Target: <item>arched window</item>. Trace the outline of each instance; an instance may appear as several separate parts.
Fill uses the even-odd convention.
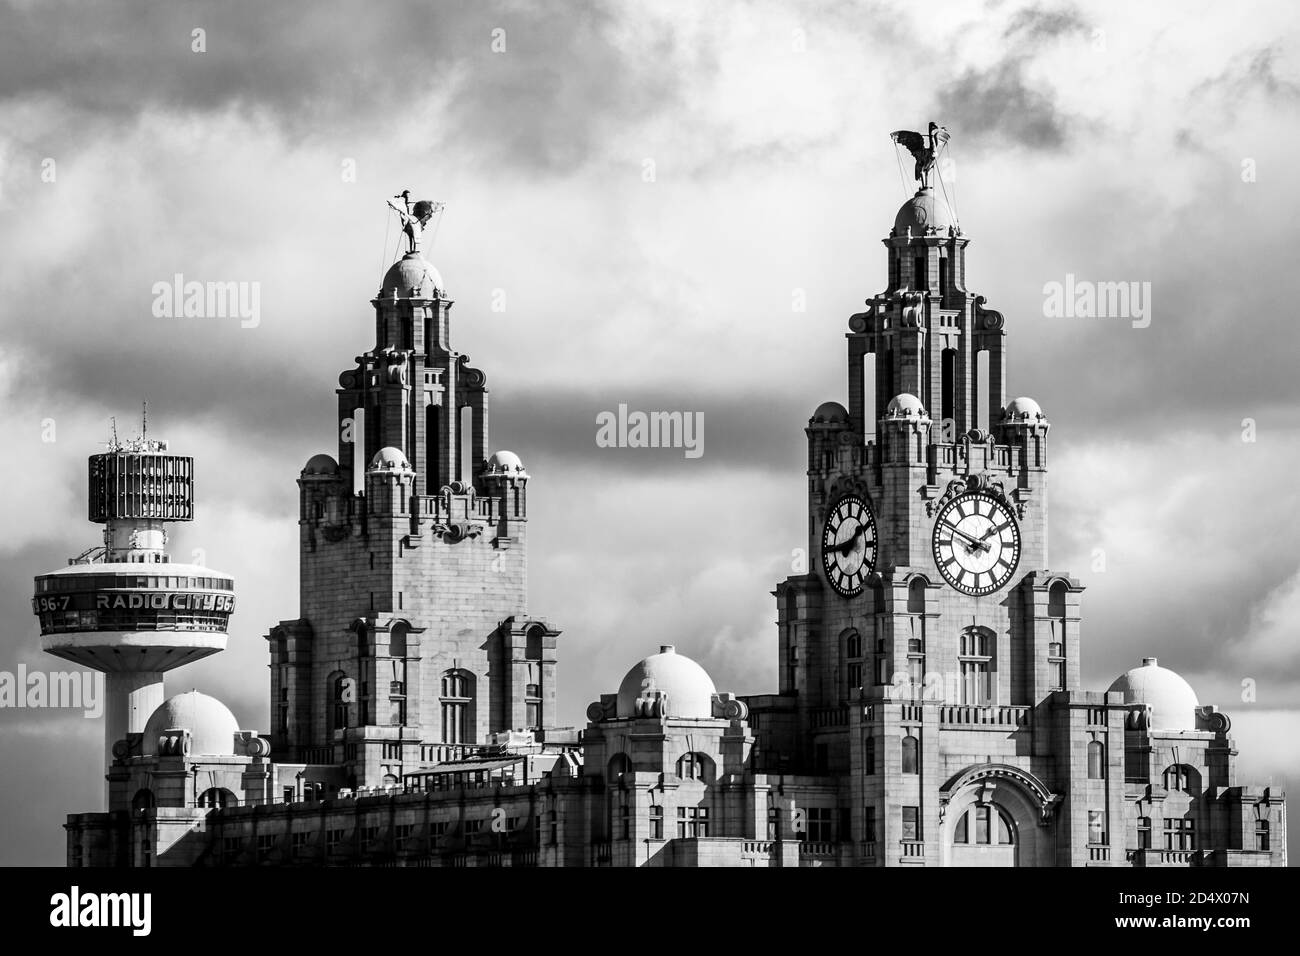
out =
[[[156,799],[152,789],[145,788],[137,791],[133,797],[131,805],[133,811],[138,811],[150,809],[156,807]]]
[[[1089,779],[1105,779],[1105,751],[1104,744],[1098,740],[1093,740],[1088,743],[1087,750],[1087,771]]]
[[[919,762],[918,739],[910,734],[902,738],[901,754],[902,774],[915,774],[920,772],[918,768]]]
[[[993,702],[992,676],[994,653],[993,633],[985,628],[968,628],[960,635],[959,656],[961,683],[961,703],[965,705],[985,705]]]
[[[708,756],[702,753],[694,752],[685,754],[677,761],[677,776],[682,779],[697,780],[707,782],[711,777],[711,762]]]
[[[941,357],[941,412],[940,433],[942,442],[953,442],[957,437],[955,433],[956,370],[957,352],[953,349],[943,349]]]
[[[199,808],[220,809],[237,806],[239,801],[229,789],[213,787],[201,793],[198,799]]]
[[[625,753],[620,752],[612,756],[608,763],[606,777],[607,781],[615,781],[622,775],[632,771],[632,763],[630,757]]]
[[[441,679],[441,691],[440,695],[443,743],[470,743],[473,739],[473,715],[474,681],[473,676],[468,671],[455,669],[444,672]]]
[[[926,581],[915,577],[909,584],[908,593],[908,611],[912,616],[908,622],[910,629],[907,641],[909,681],[914,698],[920,699],[925,681],[926,627],[925,615],[927,588]]]
[[[954,844],[995,845],[1010,845],[1014,843],[1014,826],[1005,814],[998,808],[990,804],[982,804],[971,807],[955,824],[953,840]]]
[[[1179,791],[1191,794],[1199,793],[1200,787],[1200,774],[1193,766],[1179,764],[1174,764],[1165,769],[1163,776],[1165,789],[1171,791]]]
[[[844,632],[843,638],[844,676],[844,689],[843,697],[852,699],[856,691],[863,686],[862,638],[859,633],[854,627]]]
[[[875,773],[876,755],[875,737],[869,736],[864,739],[864,775],[871,775]]]
[[[370,722],[369,702],[370,698],[373,649],[369,629],[364,624],[356,626],[356,647],[358,678],[356,690],[357,718],[357,726],[367,726]]]

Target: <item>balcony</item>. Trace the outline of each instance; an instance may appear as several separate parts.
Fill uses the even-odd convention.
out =
[[[1147,849],[1131,849],[1126,852],[1127,860],[1135,867],[1183,867],[1202,866],[1206,861],[1206,851],[1178,849]]]
[[[940,728],[1004,727],[1008,729],[1015,729],[1029,727],[1032,707],[1026,706],[964,705],[945,705],[940,706]]]

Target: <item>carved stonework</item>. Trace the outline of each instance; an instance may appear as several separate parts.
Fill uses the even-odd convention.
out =
[[[446,543],[455,543],[468,538],[473,538],[483,533],[485,526],[484,522],[470,521],[459,521],[461,522],[435,523],[432,527],[433,533]]]
[[[1002,329],[1004,325],[1004,315],[999,311],[983,308],[986,298],[981,295],[974,299],[974,312],[977,328],[996,331]]]
[[[460,384],[466,387],[475,389],[484,388],[486,384],[486,376],[484,372],[468,365],[469,356],[462,353],[457,359],[458,371],[457,379]]]
[[[1010,509],[1014,509],[1019,517],[1023,517],[1024,503],[1008,496],[1000,479],[992,478],[983,472],[949,481],[943,494],[937,499],[932,499],[926,502],[927,516],[932,517],[958,495],[970,492],[978,492],[989,496]]]

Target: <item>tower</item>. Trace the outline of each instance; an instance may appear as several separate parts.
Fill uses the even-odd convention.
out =
[[[167,552],[166,523],[193,520],[193,458],[169,454],[167,441],[140,439],[118,442],[115,437],[107,452],[89,457],[89,519],[104,525],[103,546],[87,550],[64,568],[36,577],[33,607],[40,621],[42,648],[50,654],[106,674],[106,765],[112,761],[114,745],[131,733],[142,733],[150,716],[163,701],[164,672],[223,650],[227,642],[227,622],[235,607],[232,577],[199,565],[172,563]]]
[[[310,763],[343,765],[345,779],[357,787],[396,782],[405,769],[457,755],[508,730],[540,734],[553,716],[556,630],[527,612],[527,471],[519,457],[505,450],[490,454],[487,377],[451,346],[452,302],[436,269],[418,251],[418,233],[411,250],[390,266],[372,303],[375,345],[340,375],[337,393],[338,456],[314,456],[300,474],[301,615],[271,629],[272,741],[278,755]]]

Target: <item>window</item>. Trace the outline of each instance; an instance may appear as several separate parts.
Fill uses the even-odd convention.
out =
[[[1143,816],[1138,818],[1137,833],[1137,849],[1151,849],[1151,821],[1150,817]]]
[[[1059,642],[1053,642],[1048,644],[1048,658],[1050,681],[1049,690],[1065,690],[1065,665],[1063,645]]]
[[[875,737],[867,736],[864,742],[864,775],[873,775],[875,771],[876,756]]]
[[[274,834],[259,834],[257,838],[257,849],[259,857],[265,857],[274,849],[275,839]]]
[[[704,753],[688,753],[679,758],[677,766],[677,775],[682,779],[699,780],[704,781],[708,779],[709,773],[709,759]]]
[[[309,833],[300,831],[291,833],[291,846],[293,854],[300,854],[306,851]]]
[[[890,673],[891,663],[886,652],[886,643],[884,639],[878,639],[876,643],[875,685],[886,685],[892,683],[892,677]]]
[[[1087,747],[1087,771],[1089,779],[1105,779],[1105,747],[1099,740],[1091,740]]]
[[[1186,765],[1171,765],[1164,772],[1163,777],[1166,790],[1196,793],[1199,789],[1199,775],[1193,767]]]
[[[767,813],[767,840],[774,841],[781,839],[781,809],[773,803],[769,802]]]
[[[863,664],[859,661],[848,663],[847,672],[847,680],[850,691],[862,687],[863,677]]]
[[[960,817],[954,827],[953,843],[967,845],[1006,846],[1014,843],[1013,829],[1009,820],[1000,809],[990,804],[981,804],[972,807]]]
[[[902,811],[902,840],[907,841],[918,841],[922,839],[921,832],[921,825],[918,806],[903,806]]]
[[[832,827],[832,808],[819,807],[821,808],[811,808],[807,811],[808,817],[808,823],[806,835],[809,842],[820,843],[831,842],[833,838]]]
[[[210,788],[202,793],[197,800],[199,808],[220,809],[237,805],[238,801],[232,792],[223,788]]]
[[[927,290],[929,287],[927,267],[927,261],[925,256],[914,257],[914,277],[915,275],[914,289],[919,290]]]
[[[540,685],[534,683],[526,685],[525,691],[526,717],[526,726],[531,729],[536,729],[542,727],[542,705]]]
[[[664,811],[663,805],[655,805],[651,805],[649,814],[650,834],[650,839],[663,840]],[[553,811],[551,816],[554,817]]]
[[[708,818],[709,812],[707,807],[677,807],[677,834],[679,838],[708,837]]]
[[[472,677],[464,670],[449,670],[443,674],[441,681],[441,699],[442,737],[444,743],[468,743],[472,740],[471,717],[471,708],[473,696]]]
[[[1186,850],[1195,850],[1194,821],[1190,819],[1166,819],[1164,821],[1164,841],[1166,850]]]
[[[1105,828],[1104,823],[1105,819],[1103,810],[1088,810],[1088,842],[1091,844],[1106,844],[1106,839]]]
[[[910,734],[902,738],[901,754],[902,764],[902,774],[919,774],[918,739]]]
[[[407,712],[406,685],[404,681],[389,681],[389,725],[394,726],[400,726],[405,725]]]
[[[630,838],[631,834],[631,809],[629,795],[625,792],[619,793],[619,828],[620,838],[625,840]]]
[[[876,834],[876,811],[874,806],[869,806],[865,808],[864,833],[864,840],[869,841],[875,841],[877,837]]]
[[[1258,851],[1268,852],[1270,849],[1270,821],[1262,819],[1257,819],[1255,823],[1255,849]]]
[[[328,852],[336,852],[341,848],[344,838],[344,829],[330,829],[326,831],[326,844]]]
[[[984,705],[992,703],[991,672],[993,641],[991,632],[983,629],[968,629],[960,636],[960,655],[961,703],[965,705]]]
[[[394,835],[396,849],[401,850],[406,848],[410,842],[414,831],[414,824],[400,824],[395,827]]]

